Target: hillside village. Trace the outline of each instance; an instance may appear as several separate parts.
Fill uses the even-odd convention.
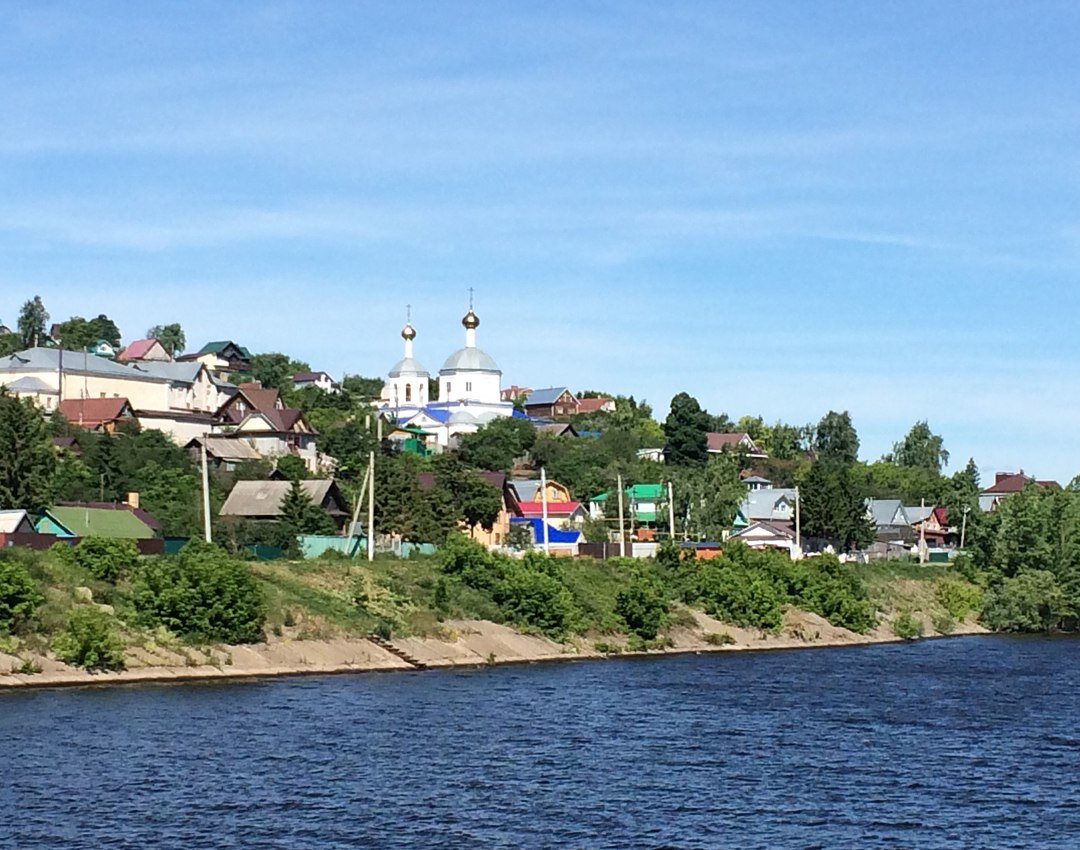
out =
[[[949,455],[925,422],[916,424],[891,456],[869,464],[858,459],[858,438],[846,413],[828,412],[816,426],[767,425],[759,418],[709,414],[687,392],[676,395],[662,424],[635,398],[570,388],[571,374],[553,374],[549,388],[505,384],[497,360],[479,346],[480,318],[471,305],[462,319],[464,343],[433,373],[422,364],[411,319],[401,330],[401,357],[378,378],[334,376],[281,353],[253,353],[250,340],[221,339],[190,347],[179,324],[156,326],[139,339],[125,339],[107,315],[52,324],[38,297],[27,302],[14,328],[0,325],[0,385],[7,397],[33,407],[48,440],[47,455],[9,463],[0,514],[0,544],[41,547],[91,536],[134,538],[144,553],[171,551],[206,532],[233,549],[260,556],[320,554],[330,548],[354,554],[367,546],[369,518],[375,522],[370,551],[431,551],[458,528],[492,549],[520,552],[533,547],[568,555],[652,557],[665,540],[702,559],[718,554],[729,541],[788,552],[792,558],[827,549],[858,560],[914,556],[923,561],[947,560],[962,547],[978,545],[1001,501],[1028,488],[1060,489],[1058,484],[1011,470],[981,484],[974,461],[949,478],[941,474]],[[21,428],[9,412],[9,433]]]

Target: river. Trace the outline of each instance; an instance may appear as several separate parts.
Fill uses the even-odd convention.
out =
[[[5,848],[566,848],[1036,848],[1080,845],[1080,639],[977,637],[857,648],[726,654],[216,683],[24,691],[0,694],[0,847]]]

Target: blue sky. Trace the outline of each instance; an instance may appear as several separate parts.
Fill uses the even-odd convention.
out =
[[[283,350],[333,373],[383,374],[399,356],[405,303],[412,303],[418,356],[433,372],[460,342],[468,287],[475,287],[480,344],[501,362],[505,383],[600,388],[647,398],[662,417],[673,393],[688,390],[711,410],[803,424],[833,408],[851,410],[868,459],[880,455],[918,419],[928,418],[959,465],[974,455],[985,473],[1010,468],[1067,480],[1080,470],[1077,319],[1080,314],[1080,5],[1072,2],[592,3],[11,3],[0,9],[0,318],[10,324],[25,298],[40,292],[55,320],[106,311],[130,338],[157,322],[181,321],[192,344],[228,336],[256,350]]]

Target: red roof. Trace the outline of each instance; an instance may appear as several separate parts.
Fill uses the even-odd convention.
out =
[[[707,448],[711,451],[719,451],[725,448],[734,448],[741,444],[744,439],[749,440],[748,436],[745,432],[735,433],[708,432],[707,437]]]
[[[584,398],[578,400],[578,413],[591,413],[600,412],[604,406],[611,403],[613,399],[607,398]]]
[[[117,357],[118,360],[125,361],[142,359],[151,350],[155,344],[159,344],[158,340],[151,338],[132,341]]]
[[[104,424],[114,422],[125,417],[130,417],[132,412],[127,398],[91,398],[89,399],[70,399],[62,401],[59,406],[59,412],[71,423],[87,429],[97,428]]]
[[[1035,483],[1039,486],[1050,489],[1060,489],[1058,482],[1050,480],[1037,481],[1033,478],[1026,475],[1022,471],[1018,473],[1007,473],[999,472],[995,474],[995,483],[981,492],[990,495],[1009,494],[1019,492],[1029,483]]]
[[[581,503],[576,501],[563,502],[549,501],[547,507],[547,512],[549,516],[569,516],[581,508]],[[539,501],[522,501],[520,505],[522,513],[526,517],[543,515],[543,504]]]

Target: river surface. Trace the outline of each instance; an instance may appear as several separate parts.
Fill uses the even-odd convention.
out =
[[[1080,848],[1080,639],[980,637],[845,649],[719,654],[426,672],[369,674],[221,683],[0,692],[0,848],[595,848]]]

